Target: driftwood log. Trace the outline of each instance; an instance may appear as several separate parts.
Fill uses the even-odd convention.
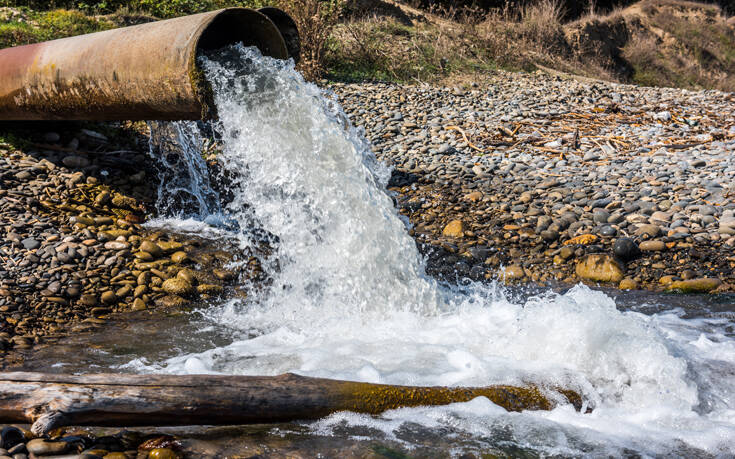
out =
[[[554,400],[566,400],[579,410],[583,404],[580,395],[573,391],[545,389],[534,386],[519,387],[502,385],[475,388],[420,387],[373,384],[306,377],[291,374],[269,377],[249,376],[177,375],[136,375],[114,374],[74,375],[16,372],[0,374],[0,423],[32,423],[32,432],[40,435],[58,427],[72,425],[117,426],[228,425],[262,423],[315,419],[343,410],[373,414],[396,408],[464,402],[482,395],[509,411],[550,410],[555,404]]]

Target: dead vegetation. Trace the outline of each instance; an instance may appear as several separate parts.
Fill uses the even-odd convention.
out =
[[[457,83],[475,81],[478,73],[484,74],[498,68],[529,71],[539,68],[547,68],[584,77],[646,85],[735,90],[735,18],[728,18],[719,6],[684,0],[643,0],[628,7],[601,14],[592,6],[580,19],[565,23],[569,3],[562,0],[537,0],[514,8],[509,0],[504,7],[483,11],[467,7],[430,10],[415,8],[396,0],[276,0],[276,4],[290,13],[299,27],[302,43],[302,58],[299,68],[311,80],[325,76],[343,80],[385,80],[405,82]],[[91,2],[86,11],[0,8],[0,46],[12,46],[152,20],[152,11],[167,17],[223,6],[261,6],[266,0],[203,0],[184,5],[170,0],[156,3],[154,10],[125,7],[113,14],[95,15],[90,11],[108,11],[120,2]],[[0,0],[0,6],[21,3],[8,0]],[[138,0],[135,5],[149,5],[148,0]],[[64,6],[73,2],[65,0],[57,3]]]
[[[384,80],[441,82],[472,79],[472,74],[497,68],[532,70],[540,66],[592,78],[649,85],[735,90],[735,27],[718,6],[677,0],[645,0],[625,9],[618,9],[606,14],[598,14],[592,7],[582,18],[565,24],[563,4],[560,0],[539,0],[520,9],[504,8],[484,13],[468,8],[428,12],[387,0],[363,0],[361,6],[338,24],[328,42],[324,61],[330,76],[349,80],[376,79]]]

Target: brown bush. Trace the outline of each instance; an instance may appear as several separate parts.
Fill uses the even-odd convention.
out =
[[[298,67],[304,77],[310,80],[315,80],[324,73],[324,64],[326,45],[336,25],[345,6],[346,0],[280,0],[278,5],[288,13],[294,20],[298,28],[301,42],[301,59]]]

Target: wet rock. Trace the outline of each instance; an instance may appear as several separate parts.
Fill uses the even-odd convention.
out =
[[[180,278],[172,278],[163,282],[161,287],[167,294],[182,296],[186,296],[194,292],[194,288],[191,283],[184,279]]]
[[[16,427],[11,426],[7,426],[0,430],[0,447],[8,450],[21,443],[25,441],[25,436],[22,430]]]
[[[519,265],[510,265],[499,271],[498,275],[501,280],[508,281],[512,281],[519,280],[527,276],[523,268]]]
[[[606,254],[587,254],[577,265],[575,271],[578,277],[585,280],[597,282],[620,282],[624,277],[624,269],[614,258]]]
[[[155,305],[166,308],[180,308],[188,305],[189,301],[179,296],[175,295],[167,295],[155,300]]]
[[[147,309],[147,306],[145,302],[140,298],[136,298],[133,303],[132,307],[131,308],[132,311],[139,311]]]
[[[181,269],[177,274],[176,278],[182,279],[188,282],[189,284],[194,285],[196,284],[196,277],[193,271],[185,268],[186,269]]]
[[[140,252],[146,252],[153,256],[157,258],[163,255],[163,250],[155,243],[151,241],[141,241],[139,248]]]
[[[620,281],[618,288],[622,290],[636,290],[639,288],[639,284],[633,279],[629,278],[625,278]]]
[[[224,269],[219,268],[215,268],[213,271],[213,275],[218,279],[223,281],[227,281],[231,280],[235,278],[235,273],[231,271]]]
[[[210,295],[218,295],[222,293],[223,287],[219,285],[209,284],[201,284],[196,287],[197,292],[201,294]]]
[[[692,279],[673,282],[668,286],[668,290],[679,291],[685,293],[704,293],[712,291],[718,288],[722,283],[720,279],[714,278],[699,278],[697,279]]]
[[[31,440],[25,445],[28,450],[29,453],[38,456],[46,456],[63,454],[69,450],[72,445],[70,443],[62,441],[53,441],[38,438]]]
[[[114,292],[110,291],[106,291],[101,294],[101,301],[105,304],[112,304],[117,303],[118,299]]]
[[[104,244],[104,248],[108,250],[125,250],[130,248],[130,244],[126,242],[122,241],[109,241]]]
[[[639,244],[639,249],[644,252],[649,251],[661,251],[666,248],[664,242],[660,240],[647,240],[649,241],[644,241]]]
[[[464,223],[460,220],[453,220],[446,225],[442,231],[442,234],[447,237],[460,238],[464,237]]]
[[[615,257],[625,262],[633,260],[640,256],[641,252],[637,244],[632,239],[628,238],[618,238],[615,242],[613,248],[613,252]]]
[[[178,264],[183,264],[187,262],[188,260],[188,256],[186,252],[182,251],[178,251],[173,253],[170,257],[171,261]]]
[[[85,294],[83,295],[82,295],[79,301],[82,304],[86,306],[93,306],[97,305],[98,299],[97,301],[97,296],[93,294]]]
[[[156,448],[149,451],[148,455],[148,459],[180,459],[182,456],[176,452],[171,449],[167,448]]]
[[[105,454],[102,459],[128,459],[128,457],[125,453],[121,452],[112,452]]]
[[[102,206],[106,206],[111,200],[111,194],[107,191],[101,191],[95,198],[95,202],[94,200],[95,205],[102,207]]]

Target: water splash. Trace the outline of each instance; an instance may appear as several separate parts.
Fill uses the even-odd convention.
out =
[[[207,166],[202,156],[207,143],[197,123],[189,121],[175,122],[164,122],[152,121],[148,123],[150,132],[149,143],[149,155],[155,160],[158,170],[158,183],[156,208],[160,215],[176,217],[195,217],[202,220],[221,213],[219,194],[211,187]]]
[[[578,389],[597,406],[592,415],[579,414],[566,405],[547,413],[508,414],[480,401],[440,408],[401,410],[378,417],[336,415],[312,426],[318,433],[334,433],[343,428],[369,426],[398,438],[406,423],[418,423],[433,432],[451,432],[496,446],[498,439],[548,454],[628,454],[630,448],[648,455],[728,454],[734,451],[730,439],[735,437],[735,390],[715,375],[735,374],[735,360],[730,357],[733,340],[719,323],[713,333],[695,321],[660,314],[649,316],[632,312],[620,313],[611,297],[580,286],[563,295],[548,293],[516,304],[491,287],[473,284],[464,293],[443,287],[425,275],[423,262],[385,190],[388,171],[377,162],[362,134],[352,127],[337,103],[294,71],[291,63],[261,57],[257,50],[237,46],[201,62],[213,89],[220,119],[215,127],[222,141],[221,159],[232,199],[221,211],[237,223],[232,234],[245,246],[253,241],[252,227],[264,229],[277,240],[274,256],[263,265],[275,281],[269,289],[245,301],[231,300],[206,312],[212,324],[236,330],[232,344],[155,363],[136,360],[127,369],[189,373],[275,374],[291,371],[309,375],[395,384],[462,385],[545,383]],[[691,329],[705,337],[693,339]]]

